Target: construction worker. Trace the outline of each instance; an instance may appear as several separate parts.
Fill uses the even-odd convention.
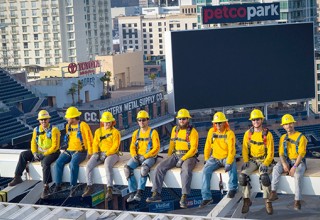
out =
[[[90,196],[94,192],[93,187],[93,169],[98,165],[104,163],[105,171],[106,171],[107,189],[106,199],[109,201],[112,199],[113,175],[113,167],[119,160],[119,148],[121,139],[120,132],[114,127],[116,122],[113,116],[110,112],[104,112],[101,117],[100,122],[104,125],[95,131],[93,143],[93,154],[86,166],[86,174],[87,186],[82,196],[83,197]]]
[[[279,142],[279,153],[280,161],[275,165],[273,169],[271,189],[272,190],[269,199],[270,201],[274,201],[278,199],[277,193],[277,189],[280,178],[283,172],[292,177],[294,177],[295,185],[295,193],[294,210],[301,210],[301,194],[302,178],[306,170],[306,164],[305,157],[306,153],[307,139],[301,132],[295,131],[294,126],[295,121],[293,116],[289,114],[285,114],[282,118],[282,122],[281,124],[287,133],[282,135]]]
[[[197,160],[198,146],[198,133],[195,128],[191,126],[189,121],[191,117],[187,109],[180,109],[176,117],[178,120],[178,125],[173,128],[171,134],[171,138],[169,147],[168,152],[168,157],[159,163],[156,168],[153,182],[152,193],[153,191],[152,197],[147,198],[146,202],[162,202],[161,196],[162,184],[163,184],[165,175],[168,170],[175,167],[181,168],[181,172],[182,194],[180,201],[180,208],[187,208],[187,194],[189,194],[191,190],[190,186],[192,178],[192,171],[196,165]]]
[[[216,112],[213,117],[213,121],[214,125],[210,129],[208,133],[204,150],[204,166],[202,176],[202,186],[201,191],[203,200],[199,207],[201,208],[212,203],[213,203],[212,194],[211,195],[210,185],[212,174],[212,172],[220,168],[220,167],[224,167],[225,171],[229,173],[229,181],[228,185],[229,191],[227,195],[228,198],[234,198],[237,191],[238,186],[237,169],[235,158],[236,151],[235,144],[235,140],[236,140],[234,132],[230,128],[225,114],[221,112]]]
[[[243,197],[243,202],[242,213],[247,213],[252,203],[250,199],[250,190],[251,186],[249,177],[254,171],[258,170],[260,177],[260,182],[263,192],[263,197],[265,200],[266,211],[270,216],[273,212],[272,204],[269,200],[271,181],[269,175],[272,171],[272,168],[274,156],[274,144],[273,137],[271,133],[267,128],[263,128],[262,125],[264,118],[263,114],[259,109],[254,109],[249,116],[253,126],[250,129],[246,131],[244,135],[242,152],[243,160],[242,170],[239,176],[239,183],[242,187]]]
[[[47,110],[41,110],[38,114],[38,120],[40,125],[34,128],[31,142],[31,150],[24,151],[20,154],[17,166],[15,172],[15,176],[13,180],[7,185],[14,186],[18,184],[23,182],[21,176],[26,167],[28,162],[36,161],[40,161],[42,166],[43,177],[44,189],[41,195],[41,199],[46,199],[49,194],[49,185],[52,181],[51,168],[51,164],[59,157],[60,151],[59,149],[60,145],[60,132],[58,128],[51,125],[50,120],[51,116],[49,114]]]
[[[86,122],[80,121],[80,116],[82,113],[75,107],[69,107],[66,112],[65,117],[68,122],[66,126],[66,133],[63,144],[60,149],[64,150],[57,160],[55,166],[55,177],[54,175],[55,187],[54,192],[56,193],[60,191],[61,187],[63,172],[65,164],[69,163],[70,173],[70,197],[75,196],[78,176],[79,170],[79,164],[86,159],[87,155],[92,155],[92,144],[93,138],[91,130],[89,126]]]
[[[151,168],[155,163],[160,149],[160,142],[158,132],[150,127],[149,126],[149,115],[147,111],[142,110],[137,113],[137,120],[140,128],[133,132],[132,137],[130,148],[131,159],[128,162],[124,167],[124,171],[128,182],[128,186],[130,194],[126,202],[140,201],[146,184],[148,175]],[[138,188],[134,174],[134,170],[139,166],[141,166],[140,172],[141,176],[139,177]]]

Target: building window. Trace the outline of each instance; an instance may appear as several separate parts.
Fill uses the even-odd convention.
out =
[[[24,48],[27,49],[28,47],[28,43],[26,42],[24,42]]]
[[[126,27],[126,25],[124,24],[122,24],[122,27]]]
[[[149,37],[152,38],[153,36],[153,34],[149,34]]]
[[[146,29],[144,27],[143,32],[146,32]]]
[[[23,60],[25,60],[25,64],[28,65],[29,65],[29,59],[27,58],[25,59]]]
[[[158,52],[161,54],[163,54],[163,51],[161,50]]]
[[[26,19],[27,18],[23,18],[21,19],[22,23],[23,24],[27,24]]]
[[[135,44],[138,44],[138,40],[135,40]]]
[[[33,17],[32,20],[33,20],[33,24],[37,24],[37,17]]]
[[[160,22],[158,22],[158,26],[162,26],[162,23]]]
[[[161,39],[159,39],[159,43],[162,43],[164,41]]]
[[[153,23],[149,22],[149,26],[152,26],[152,24]]]
[[[29,51],[27,50],[24,51],[24,56],[27,57],[29,57]]]
[[[28,39],[28,35],[27,34],[23,34],[23,41],[27,41]]]
[[[27,32],[27,26],[23,26],[22,28],[22,32],[25,33]]]
[[[180,24],[177,24],[177,28],[180,28]]]
[[[145,34],[143,34],[143,37],[146,38],[148,36]]]
[[[36,59],[36,64],[39,65],[40,65],[40,58],[36,58],[35,61]]]
[[[35,56],[38,56],[36,57],[40,56],[40,51],[39,50],[35,50]]]
[[[159,34],[160,39],[162,36],[162,34]]]
[[[38,26],[33,26],[33,32],[38,32]]]
[[[152,28],[149,28],[149,32],[152,32]]]
[[[144,49],[147,49],[147,45],[144,45]]]
[[[34,46],[35,48],[39,48],[39,42],[34,42]]]
[[[26,16],[26,10],[21,10],[21,16],[24,17]]]

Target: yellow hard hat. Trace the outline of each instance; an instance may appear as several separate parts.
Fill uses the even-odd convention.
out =
[[[282,122],[281,125],[286,125],[287,124],[293,123],[297,122],[295,121],[293,116],[289,114],[285,114],[282,118]]]
[[[216,123],[223,122],[227,122],[228,120],[223,112],[216,112],[213,117],[213,121],[211,122]]]
[[[112,113],[108,112],[104,112],[101,117],[100,122],[111,122],[115,121],[114,117],[113,117]]]
[[[149,113],[147,111],[143,110],[142,110],[140,111],[139,111],[137,115],[137,119],[142,118],[149,118]]]
[[[49,111],[43,110],[42,110],[38,113],[38,117],[37,120],[46,119],[52,118],[51,117],[48,112]]]
[[[191,117],[188,110],[186,109],[180,109],[177,114],[176,118],[191,118]]]
[[[79,117],[82,113],[75,107],[72,106],[68,108],[65,115],[65,119],[66,117],[67,119]]]
[[[260,119],[258,118],[264,119],[264,116],[261,110],[257,109],[255,109],[251,112],[249,120],[258,119]]]

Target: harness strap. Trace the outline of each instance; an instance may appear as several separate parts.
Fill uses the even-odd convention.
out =
[[[140,138],[140,127],[137,134],[136,143],[135,142],[136,147],[136,151],[138,152],[139,144],[138,145],[139,141],[148,141],[148,146],[146,152],[147,153],[151,150],[152,146],[152,133],[154,129],[151,128],[149,135],[149,137],[147,138]]]
[[[263,128],[262,132],[262,136],[263,142],[258,142],[251,139],[252,134],[253,136],[254,131],[254,127],[252,127],[249,129],[248,138],[248,148],[249,158],[251,155],[251,144],[260,145],[264,145],[265,147],[265,153],[264,157],[267,157],[267,137],[269,130],[268,128]]]
[[[83,141],[83,138],[81,132],[81,127],[80,129],[81,121],[80,123],[79,121],[78,126],[77,128],[71,128],[71,125],[67,125],[68,127],[68,131],[65,135],[64,138],[64,142],[67,143],[69,142],[69,137],[71,132],[73,131],[77,131],[77,138],[81,139],[80,140],[80,142],[82,147],[82,151],[86,151]]]
[[[288,134],[285,135],[287,136],[285,136],[283,145],[284,149],[284,154],[286,158],[287,156],[287,142],[291,142],[290,143],[295,145],[296,147],[296,152],[298,155],[298,149],[301,137],[302,137],[302,133],[301,132],[296,141],[293,140],[288,137]]]

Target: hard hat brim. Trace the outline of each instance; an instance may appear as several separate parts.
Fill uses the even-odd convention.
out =
[[[281,126],[288,124],[295,123],[297,122],[294,120],[293,121],[285,123],[281,123]]]
[[[50,117],[52,116],[48,116],[46,117],[38,117],[37,120],[48,119],[52,118]]]
[[[65,118],[68,119],[79,117],[82,113],[80,112],[77,114],[72,116],[68,115],[65,115]]]

